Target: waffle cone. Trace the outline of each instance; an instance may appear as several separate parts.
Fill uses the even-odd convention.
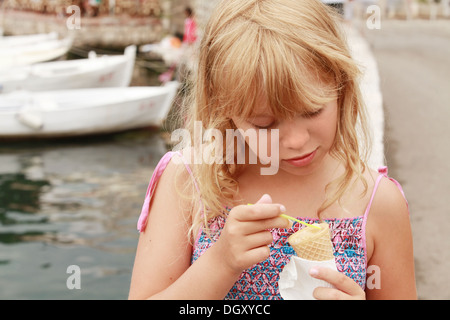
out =
[[[322,228],[320,229],[308,226],[291,235],[288,239],[288,241],[299,257],[307,260],[318,261],[322,261],[329,260],[334,258],[333,251],[333,246],[331,240],[329,227],[327,223],[322,223],[318,225]]]

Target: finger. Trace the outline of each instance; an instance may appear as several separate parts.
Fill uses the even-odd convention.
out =
[[[352,298],[350,297],[341,291],[338,290],[333,288],[321,287],[316,287],[313,292],[313,296],[315,299],[322,300],[344,300]]]
[[[244,234],[250,234],[266,230],[277,228],[287,228],[291,226],[290,222],[286,219],[279,216],[276,216],[278,217],[268,219],[251,221],[246,221],[242,222],[244,230]]]
[[[338,271],[325,267],[314,267],[310,269],[310,275],[314,278],[323,280],[334,286],[337,289],[351,296],[360,294],[362,289],[355,281],[348,277],[344,274]]]
[[[256,204],[254,205],[243,205],[235,207],[234,214],[236,219],[240,221],[251,221],[262,220],[266,219],[275,218],[285,211],[284,207],[279,204]]]
[[[248,235],[245,239],[247,247],[247,248],[252,249],[260,247],[265,246],[271,245],[273,241],[273,237],[271,232],[269,231],[262,231]]]
[[[265,260],[266,259],[270,256],[270,248],[266,245],[265,245],[253,249],[246,252],[247,260],[247,261],[251,261],[250,265],[246,266],[248,268],[255,264]]]

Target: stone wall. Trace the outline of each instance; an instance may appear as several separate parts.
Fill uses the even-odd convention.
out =
[[[199,33],[204,28],[207,22],[212,11],[219,1],[220,0],[193,0],[194,4],[196,19],[197,19],[197,23],[199,27]]]
[[[115,15],[120,15],[124,14],[134,16],[160,16],[162,12],[160,4],[160,0],[78,0],[3,0],[3,4],[4,8],[24,11],[29,11],[48,14],[61,14],[65,8],[71,5],[75,5],[81,8],[83,15],[93,16],[114,14]]]

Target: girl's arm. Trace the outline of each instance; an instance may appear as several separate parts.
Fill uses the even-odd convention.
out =
[[[197,260],[194,264],[190,265],[192,247],[188,239],[188,232],[190,224],[190,216],[187,209],[188,204],[177,195],[175,179],[176,175],[176,165],[170,162],[161,177],[151,202],[149,215],[145,231],[141,233],[137,249],[129,295],[129,299],[223,299],[240,275],[242,270],[266,258],[269,252],[267,245],[273,241],[271,233],[266,229],[280,227],[286,227],[287,221],[279,217],[280,211],[280,206],[267,201],[265,205],[243,206],[237,206],[230,212],[225,227],[222,231],[220,239]],[[188,174],[180,179],[191,179]]]
[[[176,190],[180,190],[181,184],[177,185],[177,181],[190,178],[188,174],[177,175],[177,171],[182,164],[178,165],[171,161],[166,168],[158,183],[150,205],[150,212],[145,230],[140,235],[135,260],[129,294],[129,299],[192,299],[210,297],[214,296],[214,290],[219,296],[232,286],[233,275],[226,276],[214,256],[208,258],[205,253],[205,259],[199,259],[194,267],[190,268],[190,263],[192,247],[189,241],[188,234],[190,223],[190,212],[186,209],[187,203],[178,194]],[[212,271],[225,276],[219,279]]]
[[[413,247],[412,235],[408,209],[405,199],[396,185],[388,179],[383,179],[380,185],[372,205],[372,209],[369,214],[366,229],[366,238],[371,239],[373,248],[371,257],[369,258],[368,267],[371,267],[366,286],[366,293],[367,299],[417,299],[417,294],[415,281]]]

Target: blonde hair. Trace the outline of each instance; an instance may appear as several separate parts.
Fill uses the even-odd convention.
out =
[[[338,108],[338,119],[336,139],[329,153],[344,163],[345,173],[329,185],[334,184],[336,192],[327,198],[319,209],[318,214],[341,198],[356,176],[362,180],[367,191],[367,184],[362,177],[366,164],[361,160],[360,139],[367,139],[364,109],[358,84],[359,70],[349,53],[345,38],[339,29],[337,13],[317,0],[223,0],[216,8],[206,26],[200,46],[198,68],[193,78],[190,98],[185,111],[186,126],[193,138],[194,122],[201,121],[205,129],[216,128],[225,136],[226,129],[235,128],[230,117],[237,115],[244,117],[251,115],[258,97],[263,93],[275,117],[291,118],[299,112],[311,112],[337,96]],[[223,214],[224,205],[233,205],[233,196],[238,193],[237,175],[245,165],[221,163],[193,166],[193,171],[201,193],[201,205],[197,199],[193,203],[193,233],[202,224],[207,227],[209,219]],[[359,134],[355,128],[362,128]]]

